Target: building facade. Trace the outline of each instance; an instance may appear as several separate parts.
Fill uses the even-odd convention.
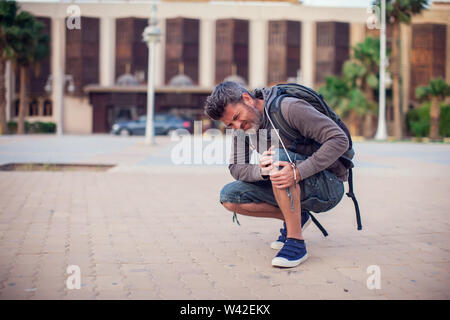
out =
[[[369,15],[366,8],[340,8],[304,6],[294,1],[204,1],[161,1],[157,3],[159,24],[163,35],[157,49],[155,73],[156,89],[155,112],[182,112],[196,119],[201,119],[203,101],[216,84],[230,77],[238,78],[250,89],[271,85],[279,82],[296,81],[316,89],[324,83],[326,76],[339,74],[344,61],[349,58],[352,46],[361,41],[369,34],[376,35],[378,30],[369,30],[366,25]],[[49,58],[41,64],[41,73],[29,77],[29,97],[26,120],[52,121],[58,123],[62,117],[64,133],[83,134],[107,132],[118,118],[134,118],[146,112],[147,47],[141,38],[151,12],[151,3],[143,1],[116,1],[21,2],[21,7],[39,18],[51,38],[51,53]],[[450,82],[450,5],[440,4],[414,17],[411,26],[402,26],[402,104],[405,112],[414,104],[414,90],[416,86],[427,84],[430,78],[440,76]],[[7,71],[8,108],[7,119],[14,120],[18,113],[18,82],[11,67]],[[56,91],[48,88],[50,74],[53,80],[69,75],[73,78],[74,90],[65,94],[61,104]],[[74,28],[73,18],[80,16],[80,28]]]

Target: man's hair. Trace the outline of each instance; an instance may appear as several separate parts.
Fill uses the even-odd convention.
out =
[[[242,94],[246,93],[253,97],[253,95],[246,89],[242,86],[236,83],[231,81],[227,81],[217,85],[212,94],[206,98],[206,102],[204,108],[204,113],[209,117],[214,120],[219,120],[223,115],[225,107],[229,104],[234,104],[242,101]]]

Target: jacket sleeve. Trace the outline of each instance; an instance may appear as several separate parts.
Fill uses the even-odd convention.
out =
[[[256,164],[251,164],[250,161],[250,145],[248,136],[236,134],[233,134],[233,141],[230,156],[229,168],[230,172],[234,179],[247,182],[254,182],[262,180],[265,180],[261,175],[260,165]]]
[[[306,160],[297,162],[297,167],[303,180],[321,171],[326,169],[331,165],[338,160],[338,158],[346,152],[349,146],[349,142],[347,137],[343,130],[331,119],[318,111],[308,103],[302,100],[292,98],[291,100],[287,98],[283,101],[282,108],[282,112],[290,126],[298,130],[304,137],[312,139],[321,144],[321,147]]]

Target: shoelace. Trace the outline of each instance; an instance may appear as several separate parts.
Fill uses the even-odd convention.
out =
[[[236,222],[240,227],[240,224],[238,220],[236,212],[233,212],[233,218],[232,219],[233,223]]]

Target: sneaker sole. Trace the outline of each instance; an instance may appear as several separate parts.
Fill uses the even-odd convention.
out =
[[[271,243],[270,247],[275,250],[281,250],[284,244],[284,242],[279,241],[275,241]],[[306,228],[307,228],[311,221],[311,217],[304,225],[302,229],[303,232]]]
[[[282,246],[283,248],[284,242],[279,241],[275,241],[273,242],[272,242],[270,246],[271,248],[272,249],[277,250],[281,250]]]
[[[308,257],[307,252],[301,259],[295,260],[290,261],[284,258],[276,257],[273,259],[272,260],[272,266],[276,267],[285,268],[290,268],[298,266],[298,265],[307,260]]]

